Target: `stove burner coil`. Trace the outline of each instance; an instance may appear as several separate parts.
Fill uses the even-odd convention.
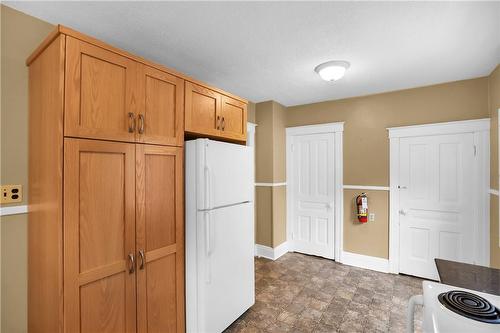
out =
[[[464,291],[456,290],[441,293],[438,297],[439,301],[448,309],[458,314],[477,321],[494,324],[500,324],[500,310],[493,305],[487,300],[475,294]]]

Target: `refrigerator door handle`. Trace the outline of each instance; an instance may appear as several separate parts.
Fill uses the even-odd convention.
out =
[[[211,233],[210,212],[206,211],[205,214],[205,246],[206,254],[208,257],[211,253],[211,239],[210,235]]]
[[[210,238],[211,231],[210,214],[212,214],[208,211],[204,211],[205,223],[205,248],[206,256],[205,281],[208,284],[212,283],[211,282],[211,262],[210,258],[211,250],[211,236]]]
[[[210,170],[208,166],[205,166],[204,170],[205,184],[205,209],[210,209],[210,193],[211,189],[210,174]]]

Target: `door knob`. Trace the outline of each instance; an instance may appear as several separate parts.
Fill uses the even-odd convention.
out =
[[[408,212],[408,211],[401,209],[399,212],[400,215],[406,216]]]

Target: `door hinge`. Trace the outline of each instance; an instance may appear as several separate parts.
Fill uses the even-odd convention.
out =
[[[294,146],[295,145],[291,144],[291,152],[295,151],[294,150]]]
[[[474,156],[478,155],[477,154],[477,147],[478,146],[474,145]]]

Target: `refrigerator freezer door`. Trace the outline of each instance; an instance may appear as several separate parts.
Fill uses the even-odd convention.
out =
[[[197,206],[199,210],[211,209],[244,202],[253,201],[253,168],[252,164],[253,148],[245,146],[209,140],[207,139],[196,140],[197,178]],[[187,144],[187,150],[191,148]]]
[[[197,332],[204,333],[214,333],[221,332],[248,309],[254,302],[254,246],[253,203],[246,203],[202,212],[198,212],[197,224],[197,255],[198,269],[197,284],[198,298]],[[190,330],[190,323],[188,323],[188,333]]]

